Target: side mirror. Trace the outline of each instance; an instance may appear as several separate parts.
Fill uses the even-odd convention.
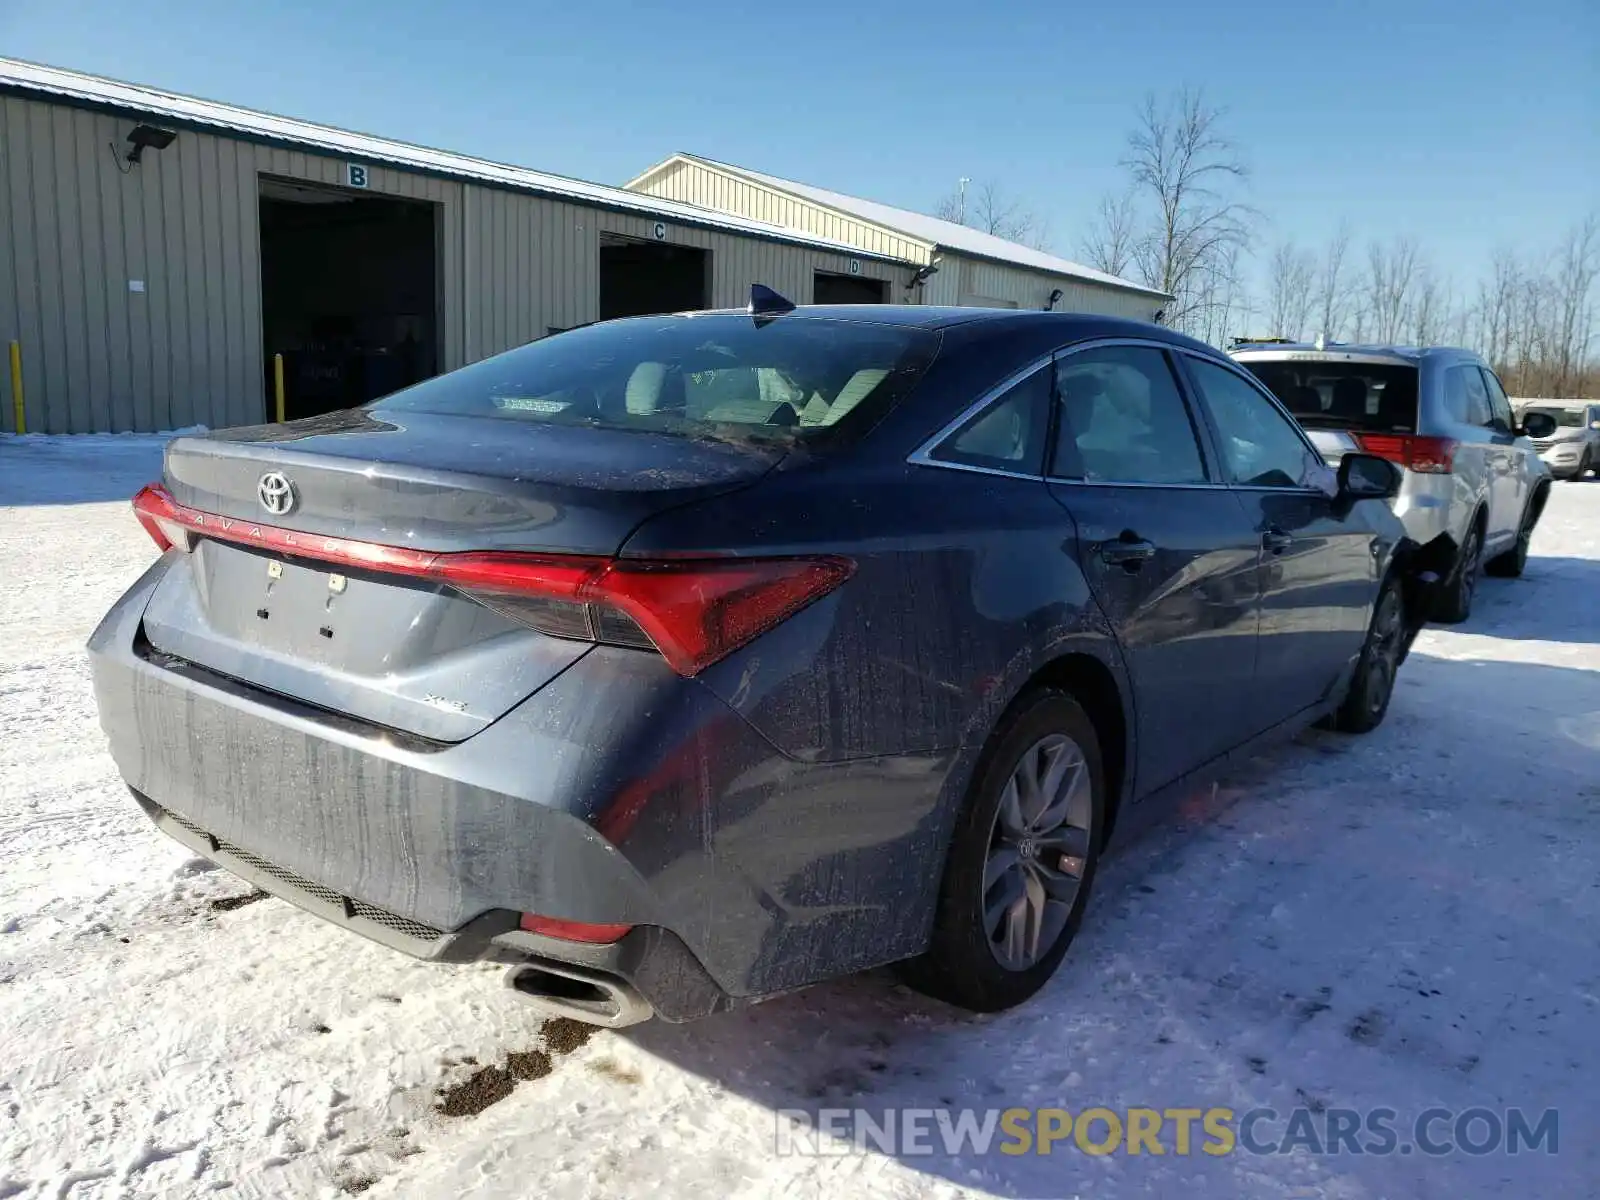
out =
[[[1522,419],[1520,433],[1531,438],[1541,439],[1553,435],[1557,428],[1557,421],[1547,413],[1534,411],[1526,413]]]
[[[1590,430],[1600,431],[1600,420],[1595,420],[1590,423]]]
[[[1398,494],[1403,478],[1402,470],[1389,460],[1373,455],[1361,453],[1345,453],[1338,467],[1338,493],[1340,498],[1349,501],[1372,499],[1390,499]]]

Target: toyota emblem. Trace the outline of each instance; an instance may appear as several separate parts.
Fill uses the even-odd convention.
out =
[[[280,516],[289,513],[294,506],[296,499],[294,487],[287,477],[279,472],[270,472],[261,476],[258,482],[258,498],[263,508],[269,513]]]

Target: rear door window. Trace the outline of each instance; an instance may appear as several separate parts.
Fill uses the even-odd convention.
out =
[[[1390,433],[1414,433],[1418,410],[1418,371],[1414,365],[1287,359],[1257,361],[1243,360],[1238,364],[1260,380],[1295,418],[1306,427]]]
[[[1151,346],[1108,346],[1063,356],[1056,363],[1055,383],[1060,405],[1053,475],[1099,482],[1154,484],[1191,484],[1208,482],[1195,426],[1187,405],[1179,391],[1166,354]]]
[[[1490,425],[1498,431],[1509,433],[1514,429],[1514,418],[1509,400],[1493,372],[1479,368],[1479,373],[1491,413]]]
[[[1192,355],[1188,357],[1188,368],[1212,415],[1230,482],[1246,486],[1292,488],[1309,486],[1321,462],[1296,425],[1242,376],[1216,363]]]
[[[1452,417],[1473,426],[1493,427],[1493,416],[1488,393],[1481,374],[1476,367],[1466,364],[1458,364],[1448,368],[1445,374],[1445,405]]]

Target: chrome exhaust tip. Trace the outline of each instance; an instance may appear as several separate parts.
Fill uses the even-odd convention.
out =
[[[650,1004],[636,990],[620,979],[573,965],[539,960],[510,966],[505,977],[507,986],[538,1007],[553,1014],[605,1028],[621,1028],[649,1020],[654,1014]]]

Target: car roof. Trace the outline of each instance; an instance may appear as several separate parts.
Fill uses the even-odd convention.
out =
[[[1300,357],[1308,354],[1327,355],[1329,361],[1337,361],[1340,356],[1353,356],[1386,357],[1420,362],[1425,359],[1451,357],[1478,358],[1475,352],[1463,348],[1443,346],[1422,347],[1375,343],[1346,343],[1329,341],[1320,346],[1313,342],[1281,342],[1239,343],[1230,350],[1230,354],[1237,359],[1267,360],[1292,356]]]
[[[1087,335],[1143,337],[1190,346],[1216,356],[1216,349],[1168,328],[1144,321],[1092,313],[910,304],[845,304],[837,305],[801,305],[785,312],[771,314],[774,320],[826,320],[863,324],[878,324],[933,329],[982,326],[992,331],[1057,330],[1067,341]],[[700,315],[750,315],[746,308],[676,314],[688,317]]]

